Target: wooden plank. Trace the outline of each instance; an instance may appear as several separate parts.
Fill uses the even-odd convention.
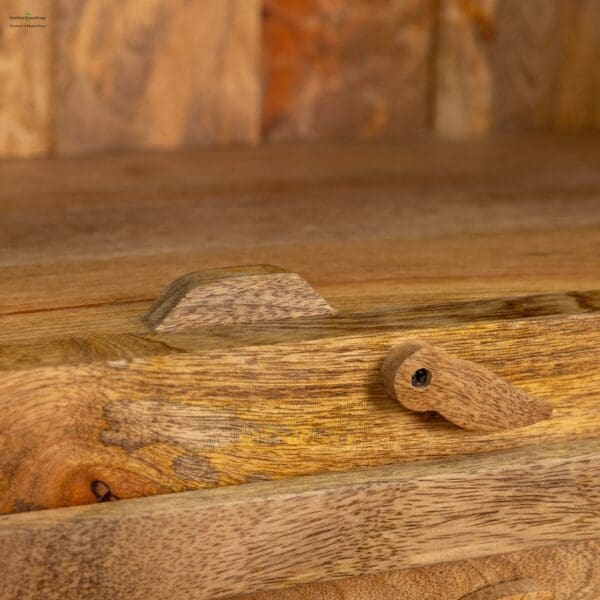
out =
[[[569,131],[597,130],[600,122],[599,101],[599,76],[595,57],[599,52],[600,8],[595,0],[532,0],[526,3],[515,0],[450,0],[441,3],[435,72],[434,129],[449,137],[481,136],[494,131],[522,131],[558,129]]]
[[[303,0],[291,3],[284,0],[265,0],[263,12],[264,79],[263,128],[266,136],[271,139],[294,138],[362,137],[385,136],[426,129],[428,113],[429,56],[434,12],[434,3],[409,0],[361,0],[350,5],[319,0]]]
[[[558,543],[591,540],[600,536],[600,441],[588,442],[386,468],[360,472],[304,478],[275,483],[265,482],[237,487],[11,516],[0,518],[0,550],[4,558],[0,584],[6,599],[59,598],[208,598],[323,579],[382,572],[388,570],[520,550]]]
[[[562,82],[558,94],[555,122],[555,129],[571,131],[600,130],[600,72],[597,58],[600,53],[600,5],[593,0],[578,0],[578,2],[568,2],[563,4],[562,9],[561,20],[564,24],[562,34]]]
[[[361,600],[366,598],[384,600],[467,600],[462,597],[475,591],[484,591],[493,582],[507,582],[523,580],[533,581],[538,589],[552,590],[554,599],[577,598],[583,600],[594,600],[600,596],[600,541],[566,544],[468,560],[438,564],[381,574],[338,580],[330,582],[304,584],[282,590],[274,590],[232,597],[231,600]]]
[[[50,120],[52,57],[52,37],[55,26],[52,3],[48,0],[30,0],[26,5],[16,0],[4,0],[0,7],[0,20],[2,31],[0,35],[0,157],[29,157],[47,154],[51,145]],[[13,18],[25,16],[26,11],[33,17],[28,21]],[[34,17],[45,17],[45,19],[32,19]]]
[[[486,48],[493,34],[493,21],[497,0],[483,0],[479,2],[456,0],[447,0],[439,4],[438,31],[434,70],[433,127],[436,132],[447,137],[473,137],[486,135],[492,127],[493,78],[488,53]]]
[[[240,327],[222,327],[181,334],[115,334],[73,337],[0,347],[0,394],[4,400],[0,420],[3,447],[0,456],[0,512],[97,502],[96,482],[101,482],[115,497],[124,498],[386,464],[597,436],[600,432],[600,416],[597,409],[600,379],[596,349],[600,327],[597,294],[487,303],[419,311],[377,315],[352,315]],[[477,362],[523,391],[553,405],[553,418],[525,428],[492,433],[462,431],[438,417],[408,412],[386,395],[379,369],[393,345],[416,339],[425,340],[460,358]]]
[[[81,3],[77,0],[59,0],[57,16],[58,39],[55,107],[56,149],[58,153],[81,153],[109,148],[136,147],[154,147],[169,148],[195,144],[256,141],[259,134],[260,112],[259,56],[260,52],[259,0],[209,0],[191,3],[180,0],[162,0],[150,3],[133,0],[107,0],[100,2]]]
[[[0,164],[0,282],[0,314],[89,306],[91,314],[99,304],[154,300],[170,282],[184,273],[201,269],[253,263],[274,263],[299,273],[337,309],[357,312],[425,303],[442,303],[466,299],[600,288],[599,254],[596,241],[600,232],[600,147],[597,138],[504,138],[478,143],[364,143],[282,146],[145,155]]]

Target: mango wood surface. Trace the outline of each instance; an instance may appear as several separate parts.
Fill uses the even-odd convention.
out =
[[[42,338],[60,322],[72,332],[80,331],[98,316],[106,330],[119,331],[133,309],[144,311],[174,279],[187,272],[233,265],[266,263],[280,265],[303,276],[332,306],[344,311],[362,311],[428,303],[600,288],[598,239],[600,235],[600,142],[597,138],[509,137],[482,142],[444,143],[415,138],[392,142],[329,144],[283,144],[258,148],[110,156],[95,158],[0,163],[0,314],[14,313],[0,329],[15,332],[35,326]],[[48,309],[61,309],[54,315],[41,318]]]
[[[0,552],[4,558],[0,581],[6,600],[33,598],[208,598],[335,577],[383,572],[388,570],[526,549],[555,543],[591,540],[600,536],[600,440],[404,465],[352,473],[316,476],[96,505],[0,517]]]
[[[600,542],[596,541],[572,543],[462,561],[449,562],[380,574],[318,583],[304,584],[283,590],[261,592],[232,597],[232,600],[468,600],[470,594],[488,592],[501,586],[529,583],[530,587],[535,586],[540,590],[549,590],[549,592],[529,592],[531,600],[596,600],[600,595]]]
[[[598,292],[417,308],[370,315],[345,315],[248,326],[216,327],[180,333],[113,334],[67,337],[0,346],[0,393],[3,409],[0,413],[0,512],[11,512],[94,502],[105,496],[124,498],[356,468],[596,436],[600,433],[598,405],[600,390],[597,349],[600,320]],[[523,391],[551,404],[554,417],[525,428],[493,433],[463,431],[436,415],[410,413],[385,394],[380,368],[390,349],[402,341],[426,340],[451,354],[481,364]]]
[[[560,0],[531,0],[527,2],[515,2],[508,0],[445,0],[439,3],[438,32],[434,62],[436,75],[433,114],[434,128],[442,134],[454,136],[484,135],[495,130],[561,130],[582,131],[588,128],[597,129],[600,122],[598,83],[600,77],[594,58],[600,50],[600,5],[594,0],[580,0],[564,2]]]

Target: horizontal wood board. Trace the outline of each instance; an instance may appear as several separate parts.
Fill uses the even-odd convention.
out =
[[[15,334],[25,321],[34,324],[42,336],[77,310],[82,319],[72,323],[71,333],[80,332],[89,319],[102,319],[115,332],[128,317],[133,302],[153,302],[172,281],[187,272],[243,264],[270,263],[301,274],[336,310],[358,312],[421,304],[600,288],[600,142],[594,137],[505,137],[479,142],[443,142],[417,137],[395,142],[299,144],[168,153],[128,154],[90,158],[0,163],[0,315],[17,315],[19,320],[0,321],[0,335],[10,327]],[[47,310],[61,310],[54,315],[43,316]]]
[[[96,482],[102,482],[114,497],[125,498],[394,463],[592,437],[600,433],[598,356],[596,352],[600,327],[597,292],[471,303],[367,315],[350,315],[265,324],[261,326],[212,328],[175,334],[114,334],[62,338],[0,347],[0,387],[4,409],[0,414],[3,448],[0,463],[0,511],[5,512],[97,502]],[[551,404],[554,416],[529,427],[491,433],[462,431],[439,417],[407,411],[385,393],[380,371],[384,358],[393,346],[406,340],[424,340],[460,358],[477,362],[524,392]]]
[[[560,543],[590,540],[600,537],[600,444],[596,441],[401,466],[355,473],[310,477],[106,504],[0,517],[0,550],[5,558],[0,575],[0,586],[7,600],[30,598],[145,598],[202,599],[329,578],[375,573],[445,561],[466,559]]]

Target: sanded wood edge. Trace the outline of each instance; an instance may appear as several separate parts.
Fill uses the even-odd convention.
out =
[[[0,551],[4,559],[0,582],[6,600],[46,597],[77,598],[187,598],[204,599],[306,582],[359,575],[520,550],[565,542],[600,538],[600,438],[570,444],[403,465],[342,474],[315,476],[88,506],[9,515],[0,518]]]
[[[151,331],[179,331],[195,327],[234,324],[241,324],[315,316],[328,316],[336,312],[301,276],[277,266],[264,264],[221,268],[189,273],[173,281],[165,291],[151,306],[142,320]]]

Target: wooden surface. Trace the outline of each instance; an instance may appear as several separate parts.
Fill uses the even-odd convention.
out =
[[[47,23],[52,21],[53,11],[51,0],[31,0],[24,5],[20,0],[3,0],[0,6],[0,157],[26,157],[48,154],[51,144],[50,134],[52,63],[52,40]],[[26,23],[35,27],[24,27],[25,21],[10,20],[11,16],[23,16],[27,10],[33,16],[47,16],[46,21],[33,20]],[[47,27],[37,27],[38,23]]]
[[[434,130],[451,137],[480,136],[495,131],[566,130],[581,131],[597,129],[600,122],[600,76],[595,59],[600,50],[600,5],[594,0],[567,2],[560,0],[533,0],[526,2],[515,0],[449,0],[440,3],[435,70],[435,91],[433,115]]]
[[[99,481],[111,496],[122,498],[517,447],[599,435],[598,315],[600,204],[599,142],[591,139],[508,138],[486,143],[367,144],[281,147],[230,151],[0,164],[2,218],[0,222],[0,388],[5,409],[1,414],[0,491],[2,512],[97,502]],[[180,334],[150,334],[141,319],[154,299],[180,274],[199,269],[256,262],[278,263],[301,274],[341,314],[330,318]],[[436,416],[411,414],[385,395],[378,370],[393,345],[415,339],[428,341],[462,360],[474,360],[524,392],[552,404],[553,418],[513,432],[488,433],[462,432]],[[557,291],[537,297],[521,295]]]
[[[272,265],[251,265],[253,266],[222,268],[190,273],[175,280],[150,308],[142,320],[152,331],[183,331],[197,327],[221,325],[241,325],[259,322],[295,319],[304,317],[333,315],[335,311],[298,275]]]
[[[211,143],[252,142],[258,139],[260,124],[260,49],[258,0],[204,0],[200,2],[165,0],[150,3],[138,0],[106,0],[82,3],[75,0],[60,0],[53,28],[57,47],[54,68],[56,72],[54,130],[56,152],[79,154],[102,149],[143,146],[168,148]]]
[[[527,426],[552,416],[552,405],[524,393],[476,362],[456,359],[430,344],[417,341],[412,341],[394,347],[383,361],[381,372],[383,383],[387,393],[406,408],[419,412],[433,411],[458,426],[468,430],[497,431]]]
[[[505,582],[530,581],[540,589],[551,590],[553,600],[596,600],[600,594],[600,567],[598,561],[600,543],[594,541],[567,544],[481,558],[444,563],[381,574],[320,583],[303,584],[289,589],[237,596],[230,600],[398,600],[464,600],[467,595]],[[548,600],[547,592],[545,596],[534,598]]]
[[[485,135],[494,131],[598,131],[600,124],[599,72],[596,57],[600,50],[600,9],[596,0],[355,0],[351,3],[327,0],[207,0],[198,3],[181,0],[91,0],[30,0],[25,8],[19,0],[4,0],[0,9],[0,157],[94,153],[109,148],[167,148],[306,138],[388,137],[428,131],[458,137]],[[48,17],[44,31],[19,31],[9,28],[8,15],[26,11]]]
[[[36,329],[43,338],[45,327],[74,331],[120,330],[182,273],[232,265],[267,263],[280,265],[301,275],[333,306],[344,311],[364,311],[411,305],[600,288],[598,237],[600,233],[600,141],[593,138],[538,138],[507,138],[477,143],[436,143],[430,140],[392,143],[269,146],[250,150],[243,149],[0,164],[2,218],[0,222],[0,314],[14,313],[14,319],[4,320],[0,333]],[[60,309],[60,319],[47,318],[47,309]]]
[[[460,600],[554,600],[554,595],[551,591],[544,589],[535,580],[520,580],[491,585],[464,596]]]
[[[198,330],[187,333],[81,335],[0,346],[0,391],[4,408],[0,415],[3,450],[0,456],[0,511],[5,512],[97,502],[94,482],[101,481],[118,499],[328,471],[341,471],[369,466],[548,443],[599,435],[600,417],[597,409],[600,387],[597,352],[599,324],[598,293],[506,301],[504,311],[497,301],[454,306],[454,313],[442,307],[371,315],[355,315]],[[492,433],[463,431],[439,417],[407,411],[386,395],[379,369],[393,345],[415,339],[427,341],[462,359],[476,360],[523,391],[551,403],[554,417],[525,428]]]
[[[561,542],[592,540],[600,535],[600,445],[597,441],[409,465],[334,476],[320,476],[119,502],[109,502],[101,505],[7,516],[0,519],[0,550],[5,557],[0,582],[5,598],[151,598],[207,598],[328,578],[375,573],[400,568],[520,550]]]
[[[427,125],[429,105],[429,66],[435,10],[434,2],[415,0],[360,0],[350,4],[317,0],[264,0],[263,17],[264,94],[263,107],[263,126],[265,137],[271,139],[374,137],[424,130]]]

